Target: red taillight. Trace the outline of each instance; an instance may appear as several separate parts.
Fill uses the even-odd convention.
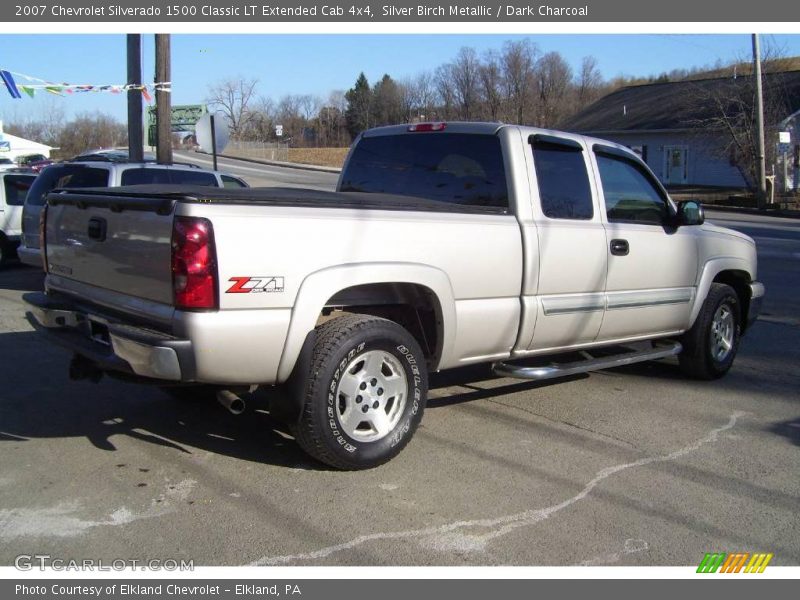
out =
[[[446,127],[446,123],[442,122],[436,122],[432,123],[420,123],[411,125],[407,128],[409,132],[428,132],[443,131]]]
[[[181,309],[218,309],[217,292],[217,268],[212,223],[206,219],[194,217],[175,217],[173,225],[172,240],[172,273],[175,307]]]
[[[46,253],[46,231],[47,209],[47,204],[45,203],[39,215],[39,248],[43,266],[43,270],[47,273],[48,269]]]

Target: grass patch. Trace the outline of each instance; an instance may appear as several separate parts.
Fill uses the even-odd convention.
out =
[[[288,153],[288,161],[296,163],[342,168],[349,148],[289,148]]]

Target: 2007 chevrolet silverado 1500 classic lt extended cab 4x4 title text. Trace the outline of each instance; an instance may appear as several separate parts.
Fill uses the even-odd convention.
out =
[[[335,192],[272,188],[238,190],[154,186],[51,192],[41,234],[47,269],[46,291],[25,296],[37,327],[73,350],[72,376],[97,377],[105,371],[163,385],[196,384],[216,390],[221,402],[238,409],[237,391],[255,385],[280,385],[272,410],[288,423],[300,445],[311,455],[339,469],[375,467],[396,455],[412,437],[425,409],[428,371],[491,362],[497,375],[542,379],[676,355],[684,372],[706,380],[722,376],[732,365],[742,334],[757,316],[765,288],[756,280],[756,250],[752,238],[703,222],[702,208],[695,202],[675,203],[635,153],[609,142],[561,132],[492,123],[431,123],[379,128],[364,132],[353,145]],[[544,366],[521,365],[514,360],[545,356]],[[582,358],[562,358],[579,350]]]

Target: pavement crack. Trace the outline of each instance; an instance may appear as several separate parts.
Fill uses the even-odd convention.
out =
[[[540,418],[552,423],[560,425],[564,425],[581,431],[590,433],[602,438],[610,439],[623,444],[635,450],[640,450],[637,446],[627,440],[586,427],[568,421],[553,419],[545,415],[536,412],[530,409],[510,404],[494,399],[490,399],[489,402],[526,413]]]
[[[717,443],[721,434],[735,427],[739,418],[747,414],[742,411],[735,411],[729,418],[726,424],[711,430],[704,436],[685,446],[666,454],[642,458],[632,462],[622,463],[601,469],[577,494],[557,504],[542,508],[530,509],[517,513],[500,517],[457,521],[441,525],[402,531],[378,532],[362,535],[348,541],[318,549],[310,552],[278,556],[265,556],[251,562],[249,566],[277,565],[323,559],[331,555],[358,547],[370,542],[385,540],[399,540],[416,539],[425,547],[439,551],[479,552],[485,550],[488,543],[519,528],[531,526],[545,520],[589,496],[592,491],[605,480],[626,470],[656,463],[673,461],[696,451],[708,444]]]

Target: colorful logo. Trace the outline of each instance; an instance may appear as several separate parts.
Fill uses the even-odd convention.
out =
[[[773,553],[758,553],[736,552],[734,553],[706,553],[699,565],[696,572],[701,573],[737,573],[741,572],[746,573],[763,573],[769,563],[773,557]]]

